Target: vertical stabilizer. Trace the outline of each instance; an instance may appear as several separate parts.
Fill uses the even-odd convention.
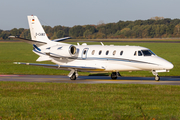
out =
[[[46,43],[50,41],[47,36],[42,26],[37,17],[38,16],[28,16],[28,21],[31,35],[31,39],[36,41],[45,42],[46,42]]]

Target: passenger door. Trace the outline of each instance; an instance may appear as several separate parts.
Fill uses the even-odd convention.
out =
[[[86,59],[87,57],[87,55],[89,48],[84,48],[82,52],[82,56],[81,54],[82,59]]]

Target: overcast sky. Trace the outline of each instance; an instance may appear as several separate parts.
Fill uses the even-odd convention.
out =
[[[52,27],[58,25],[66,26],[71,27],[75,25],[83,25],[92,24],[97,25],[101,21],[108,23],[117,22],[120,20],[126,21],[131,19],[132,21],[141,19],[142,20],[146,20],[156,16],[173,19],[178,18],[180,19],[180,0],[0,0],[0,29],[5,30],[10,30],[14,28],[29,28],[27,21],[27,15],[37,15],[40,21],[44,25],[48,25]]]

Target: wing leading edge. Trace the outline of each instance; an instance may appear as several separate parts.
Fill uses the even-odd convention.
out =
[[[37,66],[41,66],[51,68],[57,68],[62,69],[60,68],[73,69],[81,70],[90,71],[103,71],[106,69],[102,67],[102,68],[95,67],[91,67],[79,66],[63,65],[51,64],[45,64],[31,63],[26,63],[18,62],[14,62],[14,64],[19,64],[28,65]]]

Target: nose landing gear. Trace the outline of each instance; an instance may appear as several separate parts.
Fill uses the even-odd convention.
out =
[[[160,78],[157,74],[157,76],[155,76],[155,80],[158,81],[160,80]]]
[[[159,81],[160,79],[160,77],[159,77],[157,72],[153,70],[152,73],[154,76],[155,74],[155,81]]]

